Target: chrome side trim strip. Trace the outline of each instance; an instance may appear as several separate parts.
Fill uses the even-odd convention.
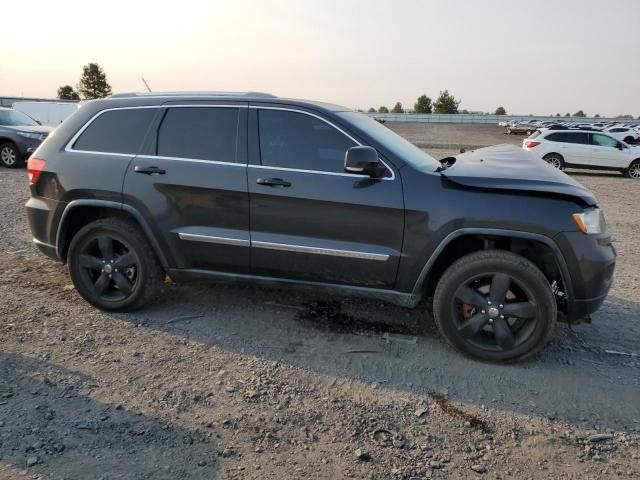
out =
[[[359,146],[363,145],[349,134],[335,124],[320,116],[304,110],[282,107],[274,107],[240,104],[164,104],[160,105],[120,107],[109,108],[98,112],[86,122],[84,126],[72,137],[65,147],[65,152],[104,155],[124,157],[135,157],[135,153],[128,154],[94,151],[78,150],[71,148],[84,131],[88,128],[95,119],[106,112],[118,110],[143,109],[176,108],[243,108],[287,111],[304,114],[319,119],[337,130]],[[347,173],[330,172],[274,167],[259,165],[248,165],[255,168],[259,168],[327,175],[368,178],[366,175],[351,174]],[[142,158],[152,159],[156,158],[160,159],[188,161],[205,163],[218,164],[241,166],[247,166],[244,164],[230,163],[187,158],[137,155]],[[391,172],[391,177],[382,177],[377,180],[395,180],[395,172],[384,160],[380,159],[381,163]]]
[[[228,245],[239,246],[250,246],[250,240],[235,238],[221,237],[187,233],[179,232],[178,235],[180,239],[185,240],[197,241],[202,242]]]
[[[195,163],[201,163],[217,165],[222,165],[240,167],[246,168],[247,164],[243,163],[231,162],[225,162],[219,161],[198,159],[177,157],[160,156],[146,155],[137,155],[135,158],[154,160],[155,159],[174,161],[190,162]]]
[[[359,146],[363,146],[364,145],[335,124],[320,116],[306,111],[292,108],[280,107],[273,107],[254,105],[249,105],[250,109],[276,110],[287,111],[304,114],[318,119],[329,125],[341,133]],[[285,170],[302,172],[334,175],[343,176],[355,176],[369,178],[365,175],[347,174],[329,172],[280,168],[280,170]],[[391,172],[391,177],[382,177],[377,180],[395,180],[395,173],[393,169],[389,167],[390,166],[379,157],[380,162]],[[271,168],[277,168],[275,167],[270,167],[251,165],[256,167]]]
[[[252,241],[251,245],[257,248],[305,253],[362,259],[370,260],[383,261],[387,261],[390,255],[365,252],[315,247],[259,241]]]
[[[196,104],[192,105],[186,104],[162,104],[160,105],[151,105],[122,107],[117,107],[105,109],[98,112],[86,122],[70,140],[65,147],[65,152],[76,153],[85,153],[120,156],[135,156],[135,153],[129,154],[112,153],[92,151],[78,150],[73,149],[72,146],[83,132],[102,114],[110,111],[138,109],[154,109],[174,107],[189,107],[202,108],[206,107],[211,108],[249,108],[246,104],[231,105],[216,104],[206,105]]]
[[[39,245],[40,245],[54,249],[56,248],[55,245],[52,245],[48,243],[41,241],[34,237],[33,236],[32,241],[33,243]]]

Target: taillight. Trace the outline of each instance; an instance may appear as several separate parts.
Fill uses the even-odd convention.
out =
[[[29,180],[29,185],[34,185],[38,180],[46,164],[46,161],[41,159],[35,158],[33,156],[28,159],[27,168]]]
[[[531,140],[527,140],[525,144],[526,144],[527,148],[532,148],[540,144],[540,142],[538,141]]]

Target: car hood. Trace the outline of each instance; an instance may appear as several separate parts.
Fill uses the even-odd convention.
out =
[[[529,152],[511,144],[504,144],[475,150],[455,156],[455,163],[441,172],[442,176],[457,184],[475,188],[506,190],[530,191],[544,194],[569,196],[579,200],[587,205],[596,205],[597,199],[591,192],[575,180],[559,170],[549,165],[543,160],[537,158]]]
[[[53,131],[54,127],[45,126],[41,125],[29,126],[20,126],[0,125],[0,129],[10,130],[15,131],[19,131],[37,133],[49,133]]]

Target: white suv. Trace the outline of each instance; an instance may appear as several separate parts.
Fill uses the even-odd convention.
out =
[[[612,170],[620,171],[629,178],[640,179],[640,147],[632,146],[604,133],[592,131],[568,130],[543,130],[534,132],[531,136],[523,141],[523,149],[527,150],[557,168],[573,167],[589,169]]]
[[[622,140],[627,143],[631,143],[640,140],[640,133],[637,129],[626,127],[617,126],[615,127],[611,127],[603,132],[619,140]]]

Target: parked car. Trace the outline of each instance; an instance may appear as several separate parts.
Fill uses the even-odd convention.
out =
[[[53,129],[53,128],[40,125],[37,121],[27,115],[12,109],[0,107],[0,165],[11,168],[22,166],[25,159],[34,151]]]
[[[537,128],[537,127],[528,122],[520,122],[513,125],[507,126],[505,133],[509,135],[516,134],[522,134],[531,135]]]
[[[514,361],[538,351],[552,335],[558,316],[576,323],[599,308],[612,283],[615,255],[597,199],[576,181],[515,146],[505,145],[468,152],[439,162],[367,115],[323,103],[285,99],[265,94],[127,94],[88,103],[66,120],[29,160],[30,199],[26,206],[34,242],[44,253],[67,264],[77,292],[90,303],[106,311],[138,308],[152,299],[168,275],[175,281],[210,278],[312,288],[316,291],[366,295],[412,308],[431,297],[436,325],[449,344],[470,356],[493,361]]]
[[[611,127],[603,132],[617,139],[629,144],[640,140],[640,132],[634,128],[628,127]]]
[[[640,179],[640,148],[630,145],[602,132],[573,130],[555,131],[548,130],[535,133],[523,141],[523,148],[531,152],[556,168],[561,169],[568,167],[575,167],[588,169],[611,170],[619,171],[629,178]]]

